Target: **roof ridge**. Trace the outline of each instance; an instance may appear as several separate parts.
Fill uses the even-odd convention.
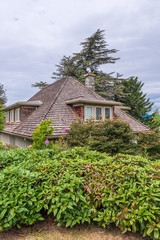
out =
[[[148,130],[152,131],[151,130],[151,129],[147,126],[132,116],[121,109],[119,107],[115,106],[114,108],[116,108],[121,112],[131,118],[145,127],[149,129]]]
[[[77,80],[74,78],[70,76],[67,77],[74,79],[73,80],[78,83],[85,88],[91,93],[96,95],[97,96],[103,99],[103,100],[107,100],[105,99],[101,96],[95,92],[86,87],[85,85],[81,83]]]
[[[58,92],[56,94],[54,98],[51,102],[47,109],[46,108],[46,112],[43,116],[42,114],[42,118],[40,118],[44,120],[51,108],[55,102],[62,90],[64,86],[68,80],[69,77],[65,77],[67,78],[63,78],[60,80],[64,79],[64,81]]]

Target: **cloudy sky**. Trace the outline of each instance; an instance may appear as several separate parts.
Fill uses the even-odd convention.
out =
[[[4,85],[8,99],[7,106],[15,102],[28,100],[39,89],[31,87],[31,84],[41,81],[52,83],[54,79],[51,79],[52,74],[56,69],[55,65],[58,64],[63,55],[70,56],[73,52],[77,52],[81,49],[79,43],[94,33],[98,29],[105,30],[105,37],[110,49],[114,48],[119,50],[115,57],[121,57],[117,63],[108,65],[104,68],[106,72],[110,72],[114,71],[123,74],[124,77],[137,76],[144,84],[143,90],[154,104],[154,108],[160,108],[160,0],[62,0],[0,0],[0,83]]]

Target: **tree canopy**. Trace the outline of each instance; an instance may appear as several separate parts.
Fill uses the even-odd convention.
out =
[[[47,82],[39,81],[41,82],[37,82],[31,85],[33,87],[39,87],[37,88],[41,89],[48,85]]]
[[[152,115],[151,128],[154,129],[158,129],[159,133],[160,131],[160,114],[157,108],[153,113]]]
[[[1,132],[4,128],[4,126],[5,118],[3,108],[1,103],[0,105],[0,130]]]
[[[84,75],[88,73],[96,74],[95,81],[95,91],[104,98],[108,100],[113,100],[120,101],[132,109],[128,112],[135,118],[146,124],[151,124],[152,115],[148,114],[151,110],[153,104],[142,91],[143,83],[139,81],[137,77],[132,77],[128,79],[124,79],[118,72],[115,77],[115,72],[108,73],[104,70],[107,64],[114,64],[119,58],[113,56],[119,51],[116,49],[110,49],[105,39],[105,31],[98,29],[97,31],[80,43],[81,49],[78,53],[74,53],[70,56],[63,56],[59,63],[56,66],[56,70],[53,74],[52,78],[58,80],[62,78],[67,76],[71,76],[83,84],[84,84],[85,80]],[[40,83],[36,83],[31,86],[35,87],[39,87],[40,89],[47,85],[47,83],[41,81]]]
[[[151,103],[149,98],[147,98],[146,94],[143,93],[142,88],[144,84],[140,80],[139,82],[138,77],[130,77],[130,78],[125,80],[121,82],[123,89],[123,91],[124,95],[120,97],[117,94],[116,99],[116,100],[121,102],[130,107],[132,109],[130,110],[129,111],[130,115],[134,117],[143,123],[148,125],[151,123],[152,115],[148,113],[151,111],[153,104],[154,103]]]
[[[85,73],[91,73],[96,74],[95,81],[95,91],[102,96],[107,99],[114,99],[115,93],[121,96],[122,91],[119,77],[113,77],[113,73],[106,73],[101,69],[102,65],[111,63],[112,64],[116,62],[119,58],[112,56],[119,50],[113,49],[108,49],[108,45],[105,39],[105,35],[103,30],[98,29],[96,32],[89,37],[85,39],[85,41],[80,43],[82,50],[78,53],[73,53],[73,55],[68,57],[63,55],[63,57],[58,65],[56,65],[58,71],[54,72],[52,78],[56,79],[60,79],[66,76],[71,76],[75,78],[79,81],[84,84],[85,79],[84,78]]]
[[[0,83],[0,105],[5,105],[5,104],[7,101],[6,93],[5,92],[3,84]]]

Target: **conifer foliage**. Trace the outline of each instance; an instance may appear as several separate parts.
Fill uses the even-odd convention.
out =
[[[37,88],[41,89],[47,86],[48,85],[47,82],[39,81],[41,82],[37,82],[31,85],[33,87],[39,87]]]
[[[3,105],[7,102],[7,98],[6,95],[3,84],[0,83],[0,104]]]
[[[107,99],[114,99],[115,92],[116,93],[121,96],[122,92],[120,81],[118,77],[115,78],[111,75],[114,73],[108,73],[104,72],[100,69],[103,65],[115,63],[119,58],[111,56],[119,51],[115,49],[108,49],[108,45],[105,39],[105,35],[103,30],[98,29],[96,32],[89,37],[85,39],[85,41],[80,43],[82,50],[78,53],[74,53],[73,56],[68,56],[70,57],[65,56],[61,59],[59,64],[56,65],[57,71],[53,73],[53,79],[60,79],[66,76],[72,76],[83,84],[84,84],[84,75],[87,73],[92,73],[96,74],[95,83],[95,91],[102,96]]]
[[[149,98],[146,97],[146,94],[143,93],[142,88],[144,84],[140,81],[139,82],[138,77],[131,77],[131,78],[124,80],[122,83],[124,95],[120,97],[118,96],[116,96],[116,100],[121,102],[125,104],[127,106],[131,108],[131,110],[129,110],[129,114],[140,121],[145,124],[150,125],[150,124],[152,117],[153,116],[147,114],[151,111],[153,104],[154,103],[151,103]]]
[[[0,130],[1,132],[4,128],[5,116],[3,109],[3,107],[7,101],[6,93],[5,92],[4,87],[0,82]]]
[[[3,108],[1,104],[0,105],[0,130],[1,132],[4,128],[4,126],[5,118]]]

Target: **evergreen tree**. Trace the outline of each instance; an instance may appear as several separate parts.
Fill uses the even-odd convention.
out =
[[[3,112],[3,107],[7,101],[7,99],[3,84],[0,83],[0,130],[1,132],[4,128],[5,116],[4,110]]]
[[[98,29],[94,34],[87,38],[84,42],[80,43],[82,50],[78,53],[74,53],[73,56],[66,57],[66,56],[63,57],[58,65],[56,65],[58,71],[54,72],[52,78],[59,79],[66,76],[71,76],[75,78],[83,84],[85,80],[83,76],[87,73],[91,73],[96,74],[95,83],[95,91],[102,96],[107,99],[114,99],[115,94],[122,95],[122,90],[119,77],[112,77],[113,73],[104,73],[100,68],[103,64],[114,63],[119,59],[112,56],[114,54],[118,51],[115,49],[107,49],[108,45],[105,40],[104,34],[104,30]]]
[[[30,85],[33,87],[39,87],[37,88],[41,89],[48,85],[47,82],[39,81],[41,82],[35,82],[37,83]]]
[[[4,105],[7,101],[6,93],[5,92],[4,87],[0,82],[0,105]]]
[[[119,101],[123,103],[127,106],[131,108],[131,110],[129,110],[129,114],[134,117],[140,121],[145,124],[150,125],[152,117],[152,115],[148,115],[152,108],[153,104],[154,103],[151,103],[149,98],[146,97],[146,94],[143,93],[142,88],[144,84],[140,81],[139,82],[137,77],[132,77],[128,79],[123,81],[122,82],[124,96],[119,97],[118,95],[117,95],[115,100]]]
[[[3,108],[1,103],[0,105],[0,130],[1,132],[4,128],[4,126],[5,118]]]
[[[160,114],[157,108],[152,115],[151,126],[149,126],[153,129],[158,129],[159,133],[160,131]]]
[[[64,77],[69,76],[71,76],[77,79],[81,79],[82,75],[84,79],[84,74],[86,73],[81,71],[83,70],[79,67],[77,67],[77,64],[75,58],[70,56],[69,57],[63,56],[63,58],[61,59],[59,64],[57,66],[56,64],[57,70],[57,72],[53,72],[53,77],[51,78],[59,80]]]
[[[94,34],[87,38],[84,42],[80,43],[81,47],[82,45],[82,51],[81,49],[80,53],[76,53],[74,54],[76,61],[77,64],[87,73],[87,72],[97,74],[99,73],[99,67],[105,64],[110,63],[116,63],[114,62],[120,58],[115,58],[109,55],[116,53],[118,51],[115,49],[107,49],[108,45],[105,40],[104,34],[104,30],[102,30],[98,29]]]

